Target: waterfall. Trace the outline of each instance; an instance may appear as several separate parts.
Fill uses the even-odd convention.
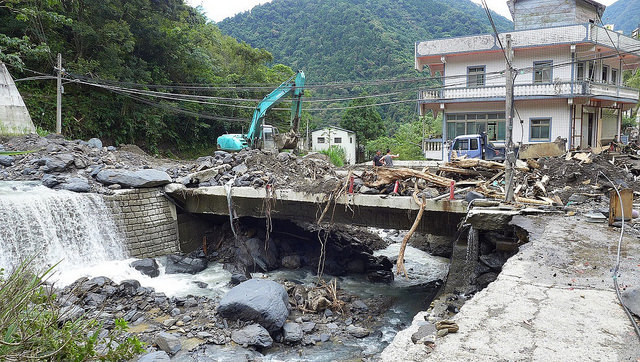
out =
[[[470,226],[468,233],[467,242],[466,261],[464,269],[464,277],[465,287],[475,284],[476,274],[476,268],[478,263],[479,251],[479,234],[477,230]]]
[[[104,202],[102,196],[95,194],[83,194],[66,191],[54,191],[36,183],[12,182],[0,182],[0,268],[10,270],[25,258],[36,256],[35,265],[45,267],[60,262],[58,269],[86,266],[105,261],[126,258],[126,253],[123,244],[123,239],[112,217],[111,211]]]

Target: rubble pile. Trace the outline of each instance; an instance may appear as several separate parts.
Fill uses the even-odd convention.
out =
[[[65,322],[83,316],[99,321],[100,335],[106,335],[114,326],[114,320],[119,317],[129,323],[131,332],[146,344],[147,358],[161,354],[168,361],[169,356],[191,360],[198,356],[212,352],[208,350],[216,346],[231,348],[240,345],[245,347],[236,351],[252,353],[256,357],[264,357],[261,353],[271,347],[278,349],[288,346],[311,346],[332,340],[353,341],[379,332],[384,308],[378,308],[379,301],[374,298],[363,299],[345,292],[335,280],[315,286],[303,286],[297,282],[282,280],[274,281],[258,279],[241,283],[223,296],[202,296],[170,297],[151,288],[141,286],[137,280],[125,280],[117,283],[106,277],[96,277],[91,279],[84,277],[63,288],[54,288],[60,313],[59,322]],[[246,319],[241,318],[242,312],[252,307],[249,303],[259,303],[271,297],[281,302],[280,311],[269,310],[259,316]],[[236,303],[235,308],[237,315],[226,315],[224,310],[236,288],[248,289],[241,294],[260,293],[254,298],[241,297],[241,303]],[[270,325],[262,319],[269,313],[276,314],[279,322],[270,333],[266,329]],[[224,349],[210,356],[207,360],[216,360],[231,353]],[[266,295],[264,284],[272,286],[274,295]],[[313,311],[300,307],[300,302],[315,306]],[[268,303],[264,308],[273,308]]]
[[[181,183],[189,187],[219,186],[231,182],[233,186],[245,186],[262,187],[266,185],[291,188],[300,191],[325,191],[334,189],[339,182],[332,165],[324,155],[314,153],[301,157],[285,152],[280,153],[257,150],[246,150],[236,153],[217,151],[211,156],[201,157],[194,161],[185,161],[166,159],[148,155],[136,145],[123,145],[117,148],[113,146],[104,147],[99,139],[83,140],[66,140],[62,136],[53,134],[46,137],[31,135],[0,139],[0,149],[4,154],[0,155],[0,180],[23,181],[40,181],[47,187],[78,192],[112,193],[115,189],[159,186],[174,182]]]

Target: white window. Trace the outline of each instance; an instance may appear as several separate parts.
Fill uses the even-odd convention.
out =
[[[467,78],[467,87],[481,87],[485,85],[485,66],[474,66],[468,67]]]
[[[352,137],[348,138],[350,139],[350,143],[353,143],[353,138]]]
[[[619,84],[618,83],[618,70],[616,69],[611,69],[611,83],[615,85]]]
[[[602,77],[601,79],[603,83],[609,82],[608,81],[609,66],[605,65],[603,65],[602,70]]]
[[[534,83],[551,83],[552,79],[552,71],[553,61],[550,60],[546,61],[540,61],[534,62],[533,69],[534,67]]]
[[[325,143],[325,138],[323,137],[318,137],[317,139],[317,143],[322,144],[320,143]]]
[[[342,143],[342,138],[340,137],[335,137],[334,139],[334,143]]]

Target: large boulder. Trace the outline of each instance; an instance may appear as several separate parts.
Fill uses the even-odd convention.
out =
[[[69,191],[84,193],[89,192],[91,188],[86,178],[80,177],[74,177],[68,179],[61,185],[62,189]]]
[[[278,330],[283,326],[289,314],[289,301],[287,293],[283,286],[273,281],[258,279],[251,279],[232,288],[221,300],[217,310],[218,314],[225,318],[257,322],[271,332]]]
[[[159,267],[155,259],[151,258],[146,258],[144,259],[136,260],[130,263],[131,268],[132,267],[144,275],[152,277],[157,277],[159,274]]]
[[[169,362],[170,358],[168,354],[164,351],[157,351],[149,353],[148,353],[138,358],[137,362]]]
[[[44,172],[60,172],[65,170],[71,166],[74,162],[74,158],[73,154],[61,154],[45,159],[45,167]]]
[[[173,355],[178,352],[181,348],[181,343],[179,338],[174,334],[166,332],[159,332],[155,337],[155,342],[159,348],[170,355]]]
[[[96,180],[104,184],[119,184],[125,187],[136,188],[140,188],[161,186],[171,182],[170,176],[165,172],[153,169],[146,169],[134,171],[117,169],[111,169],[109,170],[102,170],[96,174]]]
[[[11,166],[15,160],[15,158],[9,155],[0,155],[0,165],[7,167]]]
[[[103,145],[100,139],[96,138],[91,138],[87,143],[88,146],[92,148],[102,149]]]
[[[628,289],[622,292],[621,295],[622,303],[633,313],[637,316],[640,316],[640,288],[631,288],[633,289]]]
[[[167,262],[165,270],[166,274],[175,274],[179,273],[196,274],[202,271],[207,267],[208,263],[206,258],[193,258],[185,256],[177,255],[168,255],[166,262]]]
[[[278,249],[276,244],[271,239],[266,246],[264,241],[258,238],[251,238],[245,241],[244,245],[236,249],[237,259],[249,269],[253,271],[270,271],[278,268],[279,264]]]
[[[259,324],[252,324],[241,329],[233,331],[231,335],[231,340],[240,345],[255,346],[263,347],[267,348],[272,346],[273,340],[268,331]]]

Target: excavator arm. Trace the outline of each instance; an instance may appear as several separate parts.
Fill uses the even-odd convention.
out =
[[[226,134],[218,137],[217,143],[219,148],[228,151],[238,151],[247,147],[256,148],[262,136],[263,121],[268,111],[286,96],[291,94],[293,98],[292,103],[292,111],[291,129],[289,133],[280,135],[281,139],[276,141],[278,148],[294,148],[297,143],[299,123],[302,109],[302,98],[305,80],[305,76],[304,72],[300,70],[294,75],[271,92],[256,106],[248,132],[244,135],[234,134]]]

